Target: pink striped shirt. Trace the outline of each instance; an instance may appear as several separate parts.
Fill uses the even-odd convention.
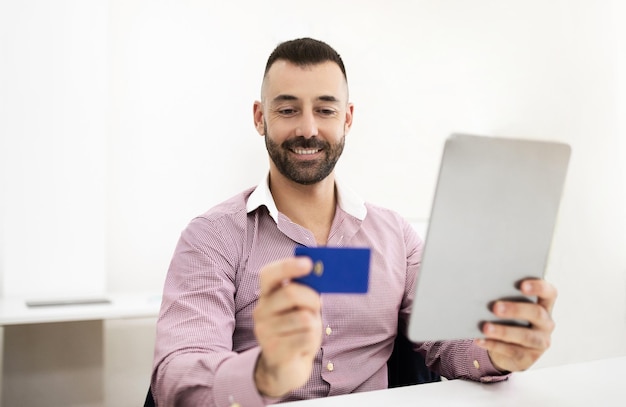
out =
[[[262,406],[271,401],[260,396],[254,384],[253,373],[260,349],[254,336],[252,314],[259,296],[259,271],[266,263],[293,255],[296,245],[315,246],[315,239],[310,231],[292,222],[277,210],[266,182],[245,191],[192,220],[181,236],[168,271],[157,329],[152,389],[159,406],[184,405],[228,406],[236,402],[245,407]],[[395,212],[365,203],[337,182],[338,204],[327,245],[371,247],[371,259],[369,292],[364,295],[322,295],[323,340],[308,383],[278,401],[290,401],[387,388],[387,360],[391,354],[399,320],[407,322],[414,293],[413,287],[421,256],[422,242],[412,227]],[[425,355],[428,365],[446,377],[488,381],[504,379],[490,362],[486,351],[473,345],[471,341],[426,342],[415,347]]]

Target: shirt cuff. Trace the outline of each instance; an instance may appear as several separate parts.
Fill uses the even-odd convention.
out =
[[[254,379],[254,374],[256,363],[260,353],[260,347],[255,347],[226,360],[221,365],[217,371],[214,382],[214,397],[215,405],[220,406],[225,406],[238,405],[248,407],[262,407],[275,401],[262,396],[258,391]]]
[[[484,383],[491,383],[506,380],[512,374],[509,372],[502,372],[495,368],[486,350],[477,346],[472,344],[468,353],[468,361],[471,373],[470,376]]]

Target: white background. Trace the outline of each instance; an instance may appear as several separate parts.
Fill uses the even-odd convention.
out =
[[[626,5],[618,0],[330,1],[302,2],[264,1],[19,1],[0,0],[0,287],[2,295],[39,298],[113,291],[160,291],[178,235],[192,217],[259,181],[268,167],[264,147],[252,124],[252,102],[258,98],[265,59],[279,41],[307,35],[327,41],[339,51],[346,64],[356,119],[337,172],[368,200],[395,209],[413,222],[427,221],[443,140],[452,132],[557,140],[571,144],[573,153],[546,275],[561,292],[554,313],[557,324],[552,347],[537,366],[626,354],[626,28]],[[153,324],[142,330],[145,339],[139,388],[146,388]],[[129,360],[123,341],[111,340],[108,361],[122,371],[120,360]],[[120,337],[134,328],[128,321],[111,327]],[[124,391],[114,387],[107,390],[125,400]]]

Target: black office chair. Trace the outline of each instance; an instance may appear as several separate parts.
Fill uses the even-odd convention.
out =
[[[394,348],[392,354],[387,363],[388,373],[388,387],[391,388],[419,384],[441,381],[441,376],[431,371],[426,365],[423,356],[413,350],[412,344],[403,334],[399,333],[394,343]],[[143,407],[156,407],[150,388],[149,387]]]
[[[151,388],[149,387],[144,404],[144,407],[156,407],[156,405],[153,396],[151,392]]]
[[[394,348],[392,354],[387,363],[388,375],[388,388],[392,388],[434,382],[441,381],[441,376],[429,369],[426,365],[424,357],[420,353],[413,351],[413,344],[403,334],[399,332],[394,342]]]

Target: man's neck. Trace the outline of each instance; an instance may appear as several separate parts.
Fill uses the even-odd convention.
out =
[[[292,221],[308,229],[313,233],[318,244],[322,245],[326,244],[334,216],[337,200],[335,186],[334,173],[331,173],[327,178],[320,182],[312,185],[301,185],[287,179],[280,174],[275,175],[271,174],[269,184],[272,195],[278,210],[285,215]]]

